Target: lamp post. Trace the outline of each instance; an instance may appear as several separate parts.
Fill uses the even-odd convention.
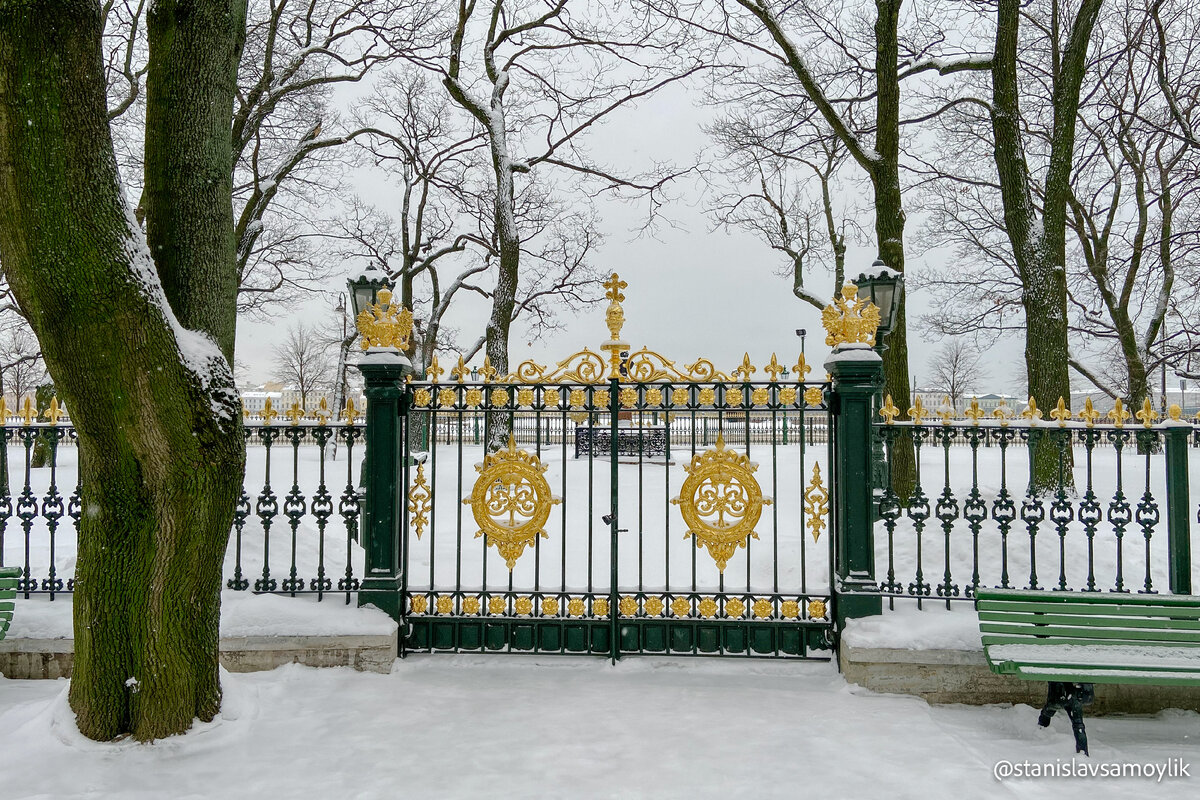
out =
[[[884,341],[894,328],[903,292],[903,274],[890,268],[878,257],[868,269],[859,274],[854,281],[859,290],[859,296],[868,298],[880,311],[880,323],[876,332],[874,349],[881,355],[888,349]],[[874,496],[878,510],[878,503],[890,478],[882,437],[873,433],[872,438]],[[883,386],[879,386],[871,419],[875,419],[883,399]]]
[[[353,309],[353,313],[355,320],[360,313],[376,303],[378,292],[384,288],[390,288],[391,284],[385,272],[374,262],[369,262],[359,275],[349,279],[347,284]]]

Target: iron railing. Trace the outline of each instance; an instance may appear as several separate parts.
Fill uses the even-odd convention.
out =
[[[1194,430],[1184,422],[1134,426],[1073,422],[946,421],[940,422],[880,424],[873,427],[883,439],[889,458],[903,436],[911,439],[917,458],[916,484],[909,498],[902,500],[889,484],[880,494],[875,540],[879,592],[892,599],[936,600],[949,606],[955,601],[972,600],[978,587],[1148,593],[1168,590],[1191,564],[1179,543],[1190,536],[1191,505],[1187,469],[1188,441]],[[1037,459],[1049,459],[1053,478],[1033,480]]]
[[[249,446],[243,492],[237,505],[224,570],[226,588],[281,594],[343,595],[347,603],[359,587],[363,558],[359,539],[360,494],[358,480],[364,425],[303,420],[273,425],[256,420],[245,423],[244,434]],[[19,566],[23,570],[18,589],[27,598],[34,594],[54,595],[73,592],[77,526],[82,511],[75,429],[69,424],[4,425],[5,457],[0,476],[0,566]],[[34,467],[34,453],[39,444],[47,449],[45,467]]]

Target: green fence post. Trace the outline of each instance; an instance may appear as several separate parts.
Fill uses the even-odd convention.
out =
[[[1166,457],[1167,522],[1169,560],[1168,565],[1170,592],[1177,594],[1191,594],[1190,513],[1190,500],[1188,466],[1188,451],[1191,428],[1190,424],[1168,421],[1164,430]]]
[[[365,457],[363,468],[365,499],[363,533],[365,568],[358,601],[359,606],[374,605],[400,622],[403,616],[400,517],[402,510],[402,454],[405,431],[404,378],[413,372],[410,362],[395,350],[382,349],[365,354],[357,367],[364,378],[366,402]]]
[[[839,344],[824,365],[833,377],[831,402],[836,429],[833,482],[835,488],[833,525],[835,537],[835,609],[839,630],[847,619],[882,614],[882,598],[857,593],[878,591],[875,576],[873,525],[873,482],[872,413],[875,395],[883,381],[882,359],[868,344]]]

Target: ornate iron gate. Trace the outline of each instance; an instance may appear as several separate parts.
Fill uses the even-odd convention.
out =
[[[614,274],[607,285],[609,339],[599,353],[584,349],[551,368],[525,361],[512,375],[497,375],[487,362],[473,371],[460,361],[448,374],[435,360],[422,380],[409,381],[399,399],[398,416],[403,420],[399,464],[400,609],[406,651],[578,653],[611,657],[638,653],[827,658],[832,654],[831,538],[827,528],[828,478],[833,429],[827,404],[828,382],[807,382],[804,358],[788,369],[772,355],[759,380],[748,356],[728,374],[702,359],[682,367],[645,348],[633,352],[621,339],[623,282]]]

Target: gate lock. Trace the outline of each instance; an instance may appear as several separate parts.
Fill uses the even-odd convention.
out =
[[[605,525],[612,527],[614,520],[614,516],[611,514],[606,514],[602,516],[602,520]],[[616,531],[618,533],[624,532],[628,532],[628,529],[617,528]]]

